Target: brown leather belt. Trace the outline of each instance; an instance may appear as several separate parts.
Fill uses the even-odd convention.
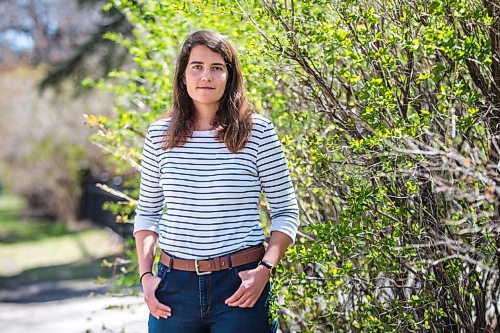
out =
[[[265,253],[264,246],[261,244],[256,246],[231,254],[214,258],[202,260],[191,260],[175,258],[162,251],[160,257],[160,261],[165,265],[174,269],[179,270],[195,272],[199,275],[203,275],[218,271],[235,267],[256,261],[261,260]]]

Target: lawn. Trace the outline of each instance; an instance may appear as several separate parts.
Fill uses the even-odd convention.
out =
[[[70,233],[67,229],[64,223],[58,223],[45,219],[31,219],[23,218],[21,215],[25,207],[23,200],[17,196],[5,194],[0,194],[0,243],[16,243],[24,241],[35,240],[53,236],[58,236]]]
[[[91,227],[78,231],[69,230],[64,223],[47,220],[24,218],[21,214],[25,205],[20,198],[11,195],[1,194],[0,199],[0,287],[8,287],[14,280],[18,283],[26,283],[38,281],[85,278],[94,277],[98,275],[110,275],[110,270],[99,266],[103,257],[111,260],[122,251],[121,241],[112,233],[106,229]]]

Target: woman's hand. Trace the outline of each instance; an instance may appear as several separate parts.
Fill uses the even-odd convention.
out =
[[[270,277],[270,270],[260,265],[257,268],[250,270],[240,272],[239,275],[242,281],[241,285],[235,293],[225,301],[225,304],[232,306],[236,306],[244,308],[247,307],[253,307],[257,301],[261,294]]]
[[[157,319],[164,318],[168,319],[171,315],[171,308],[159,302],[155,295],[155,292],[158,287],[161,280],[159,277],[148,274],[143,277],[142,282],[143,290],[144,294],[144,298],[147,305],[151,314]]]

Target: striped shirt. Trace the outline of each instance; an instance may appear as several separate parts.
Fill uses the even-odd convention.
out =
[[[252,135],[242,150],[232,154],[223,143],[215,139],[216,131],[195,131],[183,146],[165,150],[161,148],[170,122],[168,118],[154,122],[149,128],[146,136],[142,155],[140,192],[134,226],[134,233],[140,230],[150,230],[159,234],[159,247],[173,256],[186,259],[204,259],[223,255],[261,243],[264,239],[263,231],[259,224],[259,204],[260,192],[264,193],[269,203],[271,215],[271,231],[281,231],[294,239],[299,225],[299,215],[297,203],[286,160],[274,127],[271,121],[263,116],[254,113]]]

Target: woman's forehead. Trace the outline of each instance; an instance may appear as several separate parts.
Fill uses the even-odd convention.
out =
[[[218,53],[213,51],[207,47],[203,45],[195,45],[191,50],[189,58],[189,63],[193,62],[208,63],[212,64],[216,63],[224,65],[225,63],[224,59],[222,55]]]

